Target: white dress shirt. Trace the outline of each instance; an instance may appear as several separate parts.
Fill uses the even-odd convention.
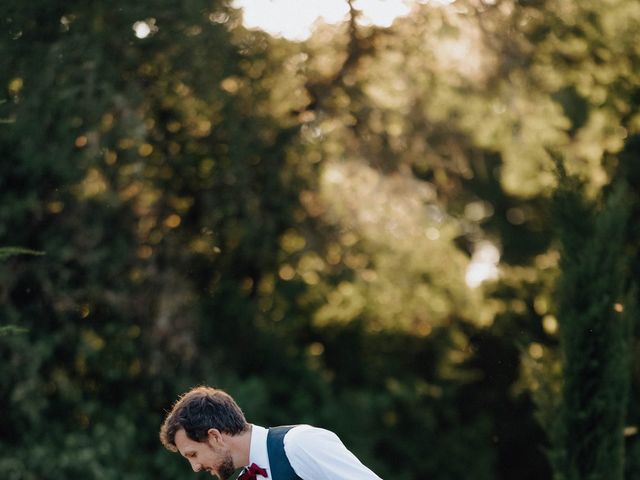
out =
[[[284,448],[288,459],[295,473],[303,480],[382,480],[378,476],[360,462],[355,455],[348,450],[335,433],[327,430],[306,425],[299,425],[288,431],[284,438]],[[249,464],[255,463],[266,470],[271,479],[271,472],[267,450],[267,441],[268,429],[252,424]]]

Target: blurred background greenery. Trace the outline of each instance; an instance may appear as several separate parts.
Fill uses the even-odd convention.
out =
[[[2,250],[0,261],[0,479],[189,479],[193,474],[181,458],[163,451],[156,436],[165,411],[180,393],[196,384],[215,385],[231,392],[254,424],[310,423],[335,430],[358,456],[383,478],[428,480],[640,479],[640,334],[634,314],[637,300],[640,174],[640,5],[634,0],[468,0],[411,3],[411,11],[384,25],[368,22],[358,2],[344,2],[344,21],[317,24],[311,36],[293,39],[247,28],[239,5],[223,0],[5,1],[0,6],[0,246],[25,248]],[[306,3],[300,0],[286,21],[295,23]]]

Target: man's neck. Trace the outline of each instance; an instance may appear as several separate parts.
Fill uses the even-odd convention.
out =
[[[230,447],[233,461],[236,468],[240,468],[249,464],[250,456],[251,439],[252,435],[253,425],[249,424],[249,427],[243,432],[237,435],[228,437],[227,441]]]

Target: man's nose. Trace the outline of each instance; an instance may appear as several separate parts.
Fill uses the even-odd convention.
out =
[[[191,462],[191,465],[194,472],[198,472],[202,469],[202,465],[199,463]]]

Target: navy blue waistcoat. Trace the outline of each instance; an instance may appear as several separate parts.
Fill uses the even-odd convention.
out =
[[[284,438],[286,434],[293,426],[282,426],[269,428],[267,439],[267,451],[270,465],[272,480],[302,480],[294,471],[286,455],[284,447]]]

